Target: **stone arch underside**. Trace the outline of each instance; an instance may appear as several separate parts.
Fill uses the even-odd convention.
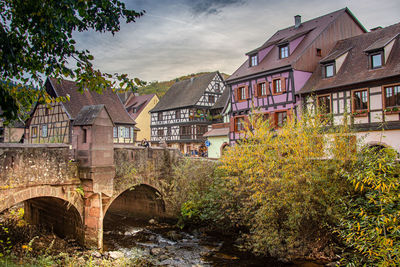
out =
[[[157,189],[150,185],[144,184],[140,184],[120,191],[113,196],[108,203],[104,208],[104,217],[108,214],[116,214],[139,219],[147,219],[155,217],[158,218],[166,217],[166,207],[165,202],[161,194]]]
[[[83,216],[82,218],[83,208],[83,199],[74,191],[77,186],[71,186],[71,189],[67,186],[60,187],[52,186],[37,186],[21,189],[9,189],[6,197],[1,199],[0,204],[0,212],[12,207],[20,203],[24,203],[24,216],[26,221],[31,224],[37,224],[44,225],[47,229],[51,230],[62,238],[72,238],[83,244],[84,235]]]

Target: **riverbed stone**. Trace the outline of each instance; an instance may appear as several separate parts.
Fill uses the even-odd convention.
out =
[[[91,254],[91,255],[96,258],[101,258],[102,256],[100,252],[96,251]]]
[[[154,219],[150,219],[149,222],[149,224],[157,224],[157,221]]]
[[[110,251],[108,254],[110,258],[115,259],[123,258],[124,257],[124,253],[123,253],[119,251]]]
[[[182,237],[182,234],[178,233],[175,231],[170,231],[166,233],[166,235],[170,240],[177,241],[181,239],[182,239],[183,235]]]
[[[150,254],[154,256],[157,256],[163,253],[165,251],[161,248],[160,248],[154,247],[156,248],[152,248],[150,251]]]

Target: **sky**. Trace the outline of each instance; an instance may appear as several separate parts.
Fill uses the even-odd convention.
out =
[[[88,32],[75,34],[79,49],[89,49],[94,56],[94,66],[107,73],[127,73],[131,79],[136,77],[148,82],[169,80],[184,75],[193,73],[217,70],[231,75],[246,59],[245,53],[259,47],[278,30],[292,26],[294,22],[294,15],[301,15],[303,22],[345,7],[349,9],[368,30],[377,26],[387,26],[400,22],[400,0],[284,0],[146,0],[124,0],[128,8],[138,11],[145,10],[146,14],[134,23],[122,23],[120,31],[113,36],[109,33]]]

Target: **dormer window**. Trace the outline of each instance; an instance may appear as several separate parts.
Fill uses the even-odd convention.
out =
[[[324,73],[325,78],[333,77],[335,73],[334,63],[330,63],[332,64],[328,64],[324,66]]]
[[[256,53],[255,55],[251,55],[250,58],[250,67],[257,66],[258,64],[258,57]]]
[[[285,45],[280,47],[279,48],[279,58],[282,59],[287,58],[289,55],[289,45]]]
[[[378,52],[380,53],[375,53],[370,55],[371,68],[374,69],[382,67],[383,63],[383,52]]]

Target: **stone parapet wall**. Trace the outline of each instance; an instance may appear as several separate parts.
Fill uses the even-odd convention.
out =
[[[80,183],[77,170],[77,164],[71,161],[70,154],[70,150],[68,145],[58,144],[33,145],[21,144],[0,144],[0,191],[7,189],[19,187],[29,187],[43,185],[52,185],[73,184]]]

